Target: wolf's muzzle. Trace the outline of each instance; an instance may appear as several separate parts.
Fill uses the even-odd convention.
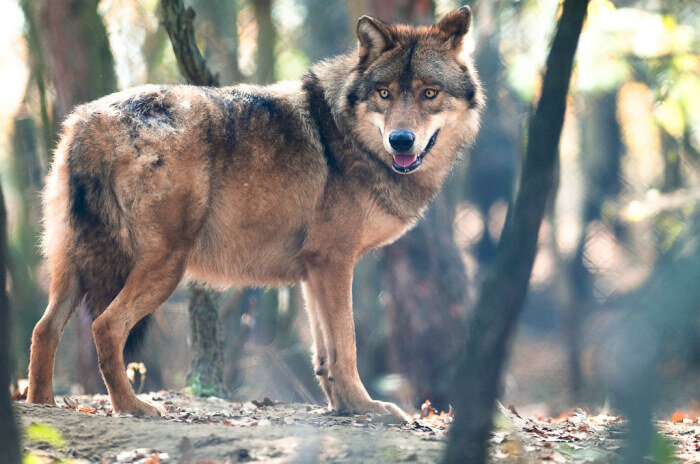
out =
[[[393,160],[392,167],[395,172],[403,174],[407,174],[412,172],[419,168],[424,157],[425,157],[435,144],[439,132],[439,128],[431,137],[426,147],[423,151],[411,164],[407,166],[403,166],[397,162],[397,156],[407,156],[405,155],[394,155]]]

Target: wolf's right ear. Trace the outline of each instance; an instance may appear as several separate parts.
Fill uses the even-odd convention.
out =
[[[458,48],[462,46],[463,40],[469,31],[471,25],[472,15],[471,9],[467,6],[464,6],[454,11],[449,13],[436,24],[436,27],[442,37],[446,40],[450,42],[453,48]]]
[[[357,33],[359,41],[359,58],[360,64],[368,64],[375,60],[379,55],[392,46],[393,42],[392,35],[387,24],[374,18],[367,16],[363,16],[358,20]]]

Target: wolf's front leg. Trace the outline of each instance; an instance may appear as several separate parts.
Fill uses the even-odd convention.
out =
[[[329,400],[331,397],[330,381],[328,379],[328,354],[324,339],[324,335],[319,317],[319,311],[318,302],[308,283],[303,283],[302,285],[313,341],[313,347],[312,362],[313,368],[321,387]]]
[[[357,412],[361,413],[368,412],[391,415],[402,421],[408,421],[407,416],[396,404],[372,400],[361,381],[357,369],[356,344],[352,305],[352,265],[338,264],[328,264],[310,270],[308,278],[304,285],[310,317],[314,333],[316,354],[315,364],[321,384],[328,397],[332,409],[338,411]],[[318,337],[322,339],[322,350],[320,353]]]

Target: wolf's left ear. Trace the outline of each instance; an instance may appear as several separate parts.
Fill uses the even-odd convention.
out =
[[[359,41],[359,58],[361,64],[368,64],[375,60],[380,54],[391,47],[393,43],[392,35],[387,24],[374,18],[367,16],[363,16],[358,20],[357,33]]]
[[[469,31],[471,23],[472,13],[469,6],[464,6],[454,11],[449,13],[436,24],[436,27],[443,38],[451,43],[452,48],[461,48],[464,38]]]

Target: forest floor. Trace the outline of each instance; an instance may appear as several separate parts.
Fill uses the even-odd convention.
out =
[[[288,463],[323,463],[438,462],[452,415],[446,413],[438,414],[426,405],[411,424],[391,424],[370,415],[340,416],[330,414],[317,405],[275,403],[269,400],[244,403],[227,401],[217,398],[200,398],[178,392],[159,392],[141,396],[165,411],[159,418],[143,418],[113,414],[107,397],[102,395],[58,398],[60,406],[29,405],[22,401],[14,403],[25,431],[24,450],[32,456],[24,463],[59,462],[211,464],[245,462]],[[603,415],[591,416],[580,410],[554,418],[521,418],[515,408],[500,407],[491,441],[491,459],[495,462],[605,463],[614,461],[622,444],[624,421],[612,416]],[[655,446],[654,457],[657,462],[700,462],[700,425],[682,417],[678,422],[658,422],[659,446]]]

